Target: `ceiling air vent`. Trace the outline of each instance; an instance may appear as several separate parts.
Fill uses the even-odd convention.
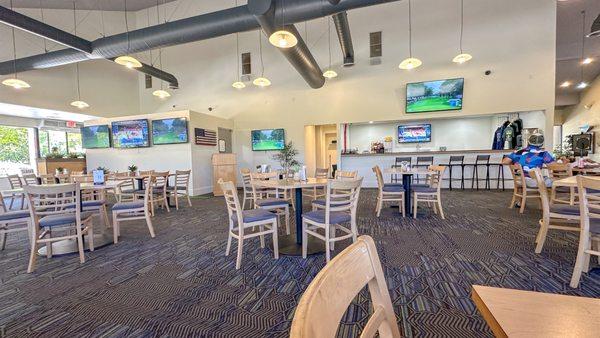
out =
[[[241,56],[241,61],[242,81],[250,81],[251,79],[252,70],[251,63],[251,53],[247,52],[249,53],[242,53]]]
[[[145,88],[148,89],[152,88],[152,76],[151,76],[147,74],[145,74]]]
[[[383,32],[379,31],[378,32],[374,32],[370,33],[370,64],[373,65],[377,65],[381,64],[382,50],[382,33]]]

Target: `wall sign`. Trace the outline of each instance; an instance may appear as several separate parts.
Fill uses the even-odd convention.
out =
[[[194,129],[195,133],[195,144],[197,145],[216,146],[217,144],[217,135],[216,131],[212,130],[208,130],[201,128],[196,128]]]

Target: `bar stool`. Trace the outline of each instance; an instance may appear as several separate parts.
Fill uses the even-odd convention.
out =
[[[413,168],[429,168],[429,166],[433,165],[434,157],[432,156],[426,156],[424,157],[417,157],[416,164]],[[414,175],[415,177],[416,183],[419,184],[421,180],[421,179],[420,175]]]
[[[391,168],[397,168],[401,167],[401,163],[404,162],[408,162],[409,167],[410,166],[412,162],[412,157],[396,157],[395,160],[395,164],[391,166],[393,167]],[[401,175],[393,174],[391,176],[391,183],[401,183],[402,181]]]
[[[464,156],[460,155],[462,156],[450,156],[449,163],[445,166],[449,167],[449,179],[448,177],[449,185],[449,189],[451,190],[453,189],[452,184],[453,181],[461,181],[461,189],[465,190],[464,189],[464,166],[465,168],[464,160]],[[454,178],[453,175],[453,167],[455,167],[456,166],[460,166],[461,168],[461,177],[459,178]]]
[[[495,166],[498,168],[497,177],[495,178],[490,178],[491,181],[495,180],[497,183],[496,189],[500,189],[500,182],[502,182],[502,191],[505,191],[505,180],[504,165],[502,162],[507,156],[508,155],[503,155],[503,156],[499,163],[490,163],[489,166]]]
[[[484,179],[485,181],[485,189],[490,189],[490,165],[489,161],[490,159],[490,155],[477,155],[475,163],[469,165],[473,165],[473,172],[471,180],[472,182],[471,189],[473,189],[476,185],[476,189],[479,190],[479,180],[480,182],[479,174],[479,170],[480,166],[485,166],[486,170],[486,174]]]

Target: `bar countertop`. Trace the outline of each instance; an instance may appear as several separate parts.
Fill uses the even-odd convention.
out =
[[[431,151],[425,150],[421,151],[399,152],[375,153],[368,153],[346,154],[342,154],[341,157],[355,157],[378,156],[391,156],[414,155],[425,155],[429,154],[433,155],[446,154],[494,154],[505,154],[510,153],[515,150],[509,149],[505,150],[453,150],[439,151],[441,150]]]

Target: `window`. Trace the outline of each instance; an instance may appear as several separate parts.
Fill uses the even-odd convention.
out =
[[[68,152],[71,153],[81,153],[83,152],[82,143],[82,138],[81,133],[67,133],[67,140]]]
[[[55,152],[63,156],[72,153],[79,153],[83,152],[81,134],[74,132],[68,132],[53,130],[40,130],[38,135],[39,141],[40,156],[45,157],[49,154]]]
[[[4,126],[0,126],[0,176],[11,174],[18,174],[20,168],[31,168],[31,160],[29,142],[29,128],[23,128]]]
[[[382,32],[380,31],[378,32],[374,32],[370,33],[370,56],[371,58],[376,57],[381,57],[382,55]]]

